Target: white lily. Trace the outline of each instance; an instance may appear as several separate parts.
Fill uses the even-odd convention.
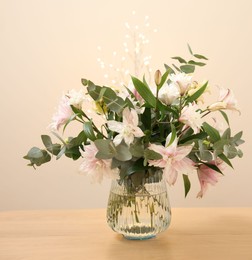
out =
[[[123,122],[119,122],[112,120],[111,120],[107,122],[108,126],[109,129],[115,132],[119,133],[114,139],[113,141],[116,146],[118,145],[124,140],[127,145],[129,145],[134,141],[134,137],[140,137],[144,136],[144,134],[142,130],[138,127],[138,116],[136,111],[132,109],[130,110],[127,106],[123,111]]]

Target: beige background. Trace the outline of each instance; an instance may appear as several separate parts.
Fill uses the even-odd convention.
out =
[[[88,178],[78,174],[79,161],[75,162],[66,159],[48,164],[36,170],[27,167],[22,157],[32,145],[41,146],[40,133],[48,134],[47,127],[61,94],[69,89],[81,87],[80,78],[85,77],[99,83],[103,83],[103,74],[97,62],[98,54],[97,45],[103,46],[104,60],[109,61],[114,50],[121,51],[125,33],[124,23],[132,18],[132,10],[136,10],[135,22],[141,24],[145,16],[149,14],[151,25],[159,31],[151,38],[148,51],[152,56],[152,67],[163,69],[163,62],[170,62],[169,57],[176,55],[187,55],[186,42],[190,43],[194,50],[209,57],[208,65],[197,73],[199,79],[209,79],[212,85],[216,84],[233,89],[237,97],[242,113],[241,117],[236,113],[229,113],[234,131],[243,129],[246,142],[243,149],[245,155],[243,159],[234,161],[235,171],[228,168],[216,187],[210,187],[204,199],[196,199],[196,195],[199,190],[197,179],[193,180],[193,187],[187,199],[183,198],[183,186],[181,178],[169,191],[173,207],[202,206],[252,206],[251,187],[252,183],[251,164],[251,103],[252,21],[252,1],[248,0],[203,1],[199,0],[169,1],[143,1],[129,0],[125,1],[45,0],[0,0],[0,57],[1,87],[0,170],[0,210],[58,208],[82,208],[105,207],[109,190],[109,180],[100,185],[91,185]]]

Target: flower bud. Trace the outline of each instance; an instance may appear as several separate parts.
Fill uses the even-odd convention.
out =
[[[160,71],[161,70],[157,70],[154,75],[155,82],[156,86],[160,86],[159,85],[161,82],[162,75]]]

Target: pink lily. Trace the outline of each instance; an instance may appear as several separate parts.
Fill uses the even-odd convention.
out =
[[[241,111],[237,108],[237,101],[232,90],[223,88],[220,88],[220,92],[219,101],[214,103],[207,107],[210,111],[214,111],[222,109],[235,110],[239,112]]]
[[[201,113],[197,104],[193,103],[190,103],[182,109],[180,119],[179,117],[179,121],[192,128],[194,132],[194,133],[198,133],[203,123],[203,119],[202,118]]]
[[[104,177],[111,178],[119,178],[118,171],[118,169],[111,169],[111,164],[112,160],[110,159],[104,160],[106,159],[100,159],[96,158],[96,153],[97,155],[98,150],[94,143],[92,142],[91,141],[90,145],[85,146],[85,151],[82,155],[84,160],[80,166],[79,170],[85,174],[89,175],[92,177],[92,181],[101,183]]]
[[[200,192],[197,195],[197,197],[202,198],[205,193],[207,190],[209,184],[214,185],[218,182],[218,177],[222,176],[221,175],[220,173],[216,171],[204,164],[202,164],[198,167],[197,171],[198,177],[200,182],[201,188]],[[210,163],[220,168],[222,161],[217,163],[214,161]]]
[[[148,162],[150,166],[153,166],[163,168],[163,172],[166,177],[168,183],[171,185],[175,184],[175,183],[177,179],[178,173],[186,174],[190,173],[195,170],[194,166],[194,162],[186,156],[190,153],[193,147],[193,145],[181,146],[177,146],[177,137],[172,144],[168,146],[169,142],[170,142],[171,134],[169,134],[166,140],[166,144],[165,147],[161,145],[151,144],[149,147],[149,149],[154,151],[162,155],[162,159],[154,160],[149,160]]]

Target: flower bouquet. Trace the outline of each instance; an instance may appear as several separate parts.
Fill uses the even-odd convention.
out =
[[[220,96],[216,102],[206,105],[203,97],[209,93],[210,89],[208,82],[200,83],[193,78],[193,74],[196,67],[206,65],[202,61],[208,60],[205,56],[193,53],[188,45],[191,56],[190,61],[180,57],[172,57],[180,64],[169,66],[165,63],[165,71],[163,75],[158,69],[154,74],[154,83],[151,87],[146,81],[144,75],[142,79],[132,76],[130,84],[119,90],[113,87],[100,86],[87,79],[82,79],[83,89],[78,92],[73,90],[64,95],[51,125],[52,133],[61,141],[55,144],[49,135],[41,135],[44,148],[32,147],[24,158],[30,161],[29,165],[35,167],[51,161],[52,155],[59,159],[64,155],[74,160],[81,159],[80,171],[92,176],[93,180],[101,182],[104,177],[110,177],[116,180],[118,186],[126,184],[126,190],[133,195],[143,189],[143,180],[150,177],[158,183],[161,174],[165,181],[171,185],[175,184],[178,176],[182,177],[186,197],[191,187],[190,176],[197,174],[201,189],[196,197],[202,197],[205,193],[209,184],[214,185],[223,173],[224,164],[232,167],[231,159],[242,156],[242,152],[238,147],[243,143],[242,132],[232,135],[228,117],[225,111],[230,110],[238,111],[237,102],[231,89],[220,88]],[[63,126],[63,132],[74,120],[80,124],[80,133],[75,137],[62,138],[57,131]],[[98,125],[86,110],[82,108],[87,96],[90,97],[100,120]],[[220,129],[220,124],[209,115],[218,112],[226,125],[226,129]],[[148,203],[150,212],[152,204]],[[113,205],[117,205],[119,200]],[[137,223],[138,215],[135,219]]]
[[[48,135],[41,136],[45,149],[33,147],[24,158],[30,160],[30,166],[39,166],[50,161],[53,155],[58,159],[63,155],[74,160],[81,158],[83,162],[79,168],[99,182],[105,177],[114,177],[122,181],[133,176],[138,181],[137,173],[151,169],[161,169],[167,181],[171,185],[175,184],[178,174],[183,176],[185,191],[186,196],[190,188],[190,174],[198,174],[201,190],[197,196],[203,197],[208,184],[215,184],[219,175],[223,174],[222,169],[224,163],[232,168],[231,160],[237,156],[242,158],[242,151],[237,147],[244,142],[241,138],[242,132],[232,135],[226,110],[238,110],[237,103],[232,90],[220,88],[220,95],[219,100],[209,105],[203,103],[204,94],[210,91],[208,82],[198,83],[192,76],[196,66],[203,66],[205,63],[192,60],[188,61],[180,57],[172,57],[182,63],[180,67],[173,65],[174,68],[165,64],[166,72],[162,75],[158,69],[154,74],[155,88],[148,85],[143,76],[142,80],[132,76],[132,85],[119,91],[112,87],[99,86],[88,80],[82,78],[82,83],[88,92],[71,90],[62,98],[57,112],[54,116],[51,126],[52,132],[62,143],[53,143]],[[96,107],[97,114],[101,117],[102,125],[98,127],[82,107],[87,95],[91,97]],[[80,123],[80,133],[75,137],[69,137],[65,140],[56,132],[63,126],[63,131],[73,120]],[[227,126],[225,130],[218,128],[217,122],[209,118],[209,114],[216,111],[220,112]],[[189,45],[190,54],[195,58],[207,60],[203,55],[193,54]]]

